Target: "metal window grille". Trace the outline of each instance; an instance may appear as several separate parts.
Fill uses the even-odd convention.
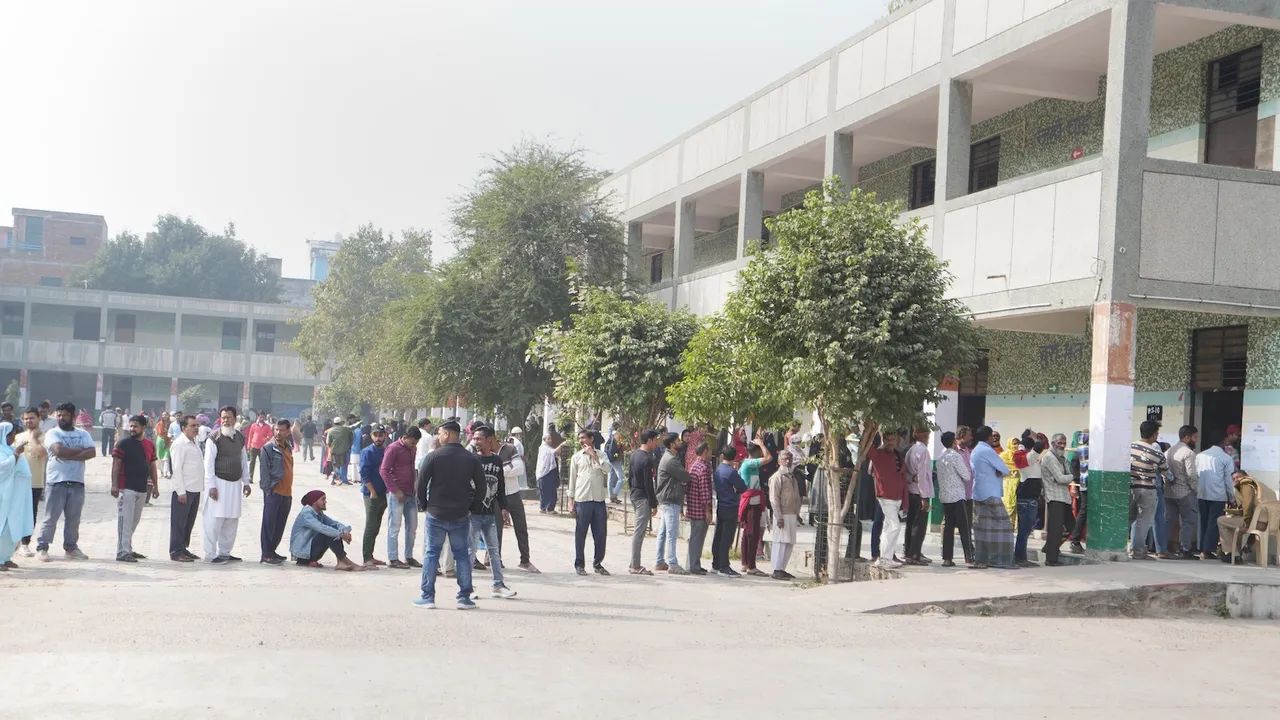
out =
[[[1244,389],[1247,379],[1248,326],[1230,326],[1195,330],[1193,336],[1192,369],[1192,390],[1199,391],[1227,390]]]
[[[915,209],[933,205],[935,201],[936,171],[936,158],[913,166],[911,172],[911,185],[909,203],[909,209]]]
[[[961,376],[958,391],[959,395],[972,395],[985,396],[988,391],[989,353],[988,349],[978,349],[975,367]]]
[[[998,185],[1001,138],[997,136],[971,145],[970,172],[970,192],[976,192]]]
[[[1257,46],[1209,63],[1209,87],[1207,105],[1207,119],[1209,123],[1230,118],[1238,114],[1257,108],[1260,102],[1263,53],[1261,46]]]

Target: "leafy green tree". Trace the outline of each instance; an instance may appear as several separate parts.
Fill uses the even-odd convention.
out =
[[[180,392],[178,396],[178,403],[184,413],[188,414],[199,413],[201,404],[213,399],[203,384],[196,384]]]
[[[458,253],[423,282],[403,309],[406,325],[403,348],[434,388],[465,395],[471,408],[495,408],[511,422],[524,422],[555,388],[550,374],[528,357],[528,347],[540,326],[567,320],[574,309],[567,274],[571,264],[577,267],[582,284],[613,286],[622,278],[625,252],[621,223],[597,187],[608,174],[591,167],[581,149],[562,149],[531,140],[490,159],[473,186],[453,203],[451,222]]]
[[[335,382],[375,406],[391,408],[420,407],[429,404],[431,393],[422,373],[411,365],[398,342],[402,323],[396,304],[409,298],[431,268],[432,240],[431,233],[410,228],[397,237],[367,224],[342,241],[332,261],[329,276],[314,287],[315,311],[297,322],[301,327],[294,345],[311,373],[317,374],[332,360]]]
[[[655,427],[668,413],[667,388],[681,378],[681,358],[698,328],[698,320],[687,310],[672,311],[662,304],[604,288],[587,286],[575,291],[576,311],[567,322],[544,325],[529,346],[529,355],[555,378],[555,398],[562,403],[606,411],[618,418],[627,435],[641,429]]]
[[[339,381],[321,385],[312,415],[321,426],[326,418],[341,417],[351,414],[362,415],[363,409],[359,396],[343,383]]]
[[[915,1],[913,0],[889,0],[888,5],[888,12],[891,14]]]
[[[777,366],[769,366],[769,358],[754,346],[741,342],[746,333],[734,308],[730,307],[706,320],[690,343],[681,360],[682,379],[668,389],[667,396],[676,417],[691,425],[723,425],[749,423],[761,427],[774,427],[789,423],[794,418],[795,404],[783,385],[776,381]]]
[[[17,407],[20,397],[20,388],[18,380],[12,380],[6,388],[4,395],[5,401]]]
[[[234,225],[230,225],[220,234],[211,234],[192,220],[163,214],[157,220],[155,228],[143,238],[126,231],[107,241],[91,261],[73,276],[72,283],[92,288],[125,292],[136,292],[250,302],[276,302],[279,298],[278,276],[269,259],[236,238]]]
[[[780,368],[779,381],[800,404],[815,409],[824,428],[824,454],[832,519],[844,517],[854,503],[854,482],[842,493],[839,475],[838,446],[851,432],[860,437],[859,457],[864,457],[878,428],[898,429],[922,422],[925,402],[940,402],[939,381],[972,365],[976,335],[959,301],[945,297],[950,277],[943,262],[933,254],[917,221],[902,222],[900,203],[878,203],[874,194],[847,190],[837,178],[829,178],[820,191],[809,192],[802,207],[769,220],[773,249],[757,254],[743,271],[727,303],[742,315],[743,343],[753,344],[771,366]],[[837,578],[842,523],[828,523],[829,555],[828,577]]]

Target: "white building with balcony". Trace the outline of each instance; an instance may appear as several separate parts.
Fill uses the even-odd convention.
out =
[[[984,336],[984,359],[937,413],[940,426],[989,424],[1014,437],[1027,427],[1048,433],[1091,429],[1091,531],[1101,548],[1122,548],[1127,525],[1128,447],[1141,420],[1159,417],[1165,437],[1187,422],[1200,427],[1203,446],[1220,439],[1229,424],[1244,424],[1244,465],[1272,489],[1280,482],[1280,277],[1271,263],[1280,214],[1276,121],[1280,108],[1280,2],[1237,0],[917,0],[615,174],[605,185],[627,223],[627,242],[655,296],[704,314],[722,307],[751,241],[764,235],[763,219],[793,207],[826,175],[904,204],[904,217],[918,218],[954,277],[950,293],[965,303]]]

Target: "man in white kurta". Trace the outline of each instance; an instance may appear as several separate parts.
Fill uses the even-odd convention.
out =
[[[236,413],[232,407],[222,409],[220,425],[210,436],[204,448],[205,496],[203,509],[204,561],[215,564],[241,561],[231,554],[240,520],[242,499],[249,496],[252,488],[244,435],[235,429]],[[222,462],[218,462],[220,452],[224,455]]]

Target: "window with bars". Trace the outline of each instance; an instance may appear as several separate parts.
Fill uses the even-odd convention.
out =
[[[276,327],[274,323],[255,323],[255,352],[266,353],[271,353],[275,352],[275,331]]]
[[[985,396],[988,391],[989,353],[987,349],[978,349],[974,368],[960,377],[958,395],[970,395]]]
[[[996,136],[971,145],[969,193],[971,193],[994,187],[998,184],[1001,141],[1000,136]]]
[[[1230,326],[1195,330],[1193,336],[1191,385],[1193,391],[1206,391],[1244,389],[1247,377],[1248,326]]]
[[[908,209],[915,209],[933,205],[935,201],[936,169],[936,158],[914,165],[911,170],[911,183]]]
[[[657,253],[650,256],[650,283],[656,283],[661,282],[663,278],[663,271],[664,253]]]
[[[1208,67],[1206,111],[1206,138],[1205,163],[1253,169],[1256,165],[1258,107],[1260,102],[1263,54],[1260,45],[1211,62]]]

